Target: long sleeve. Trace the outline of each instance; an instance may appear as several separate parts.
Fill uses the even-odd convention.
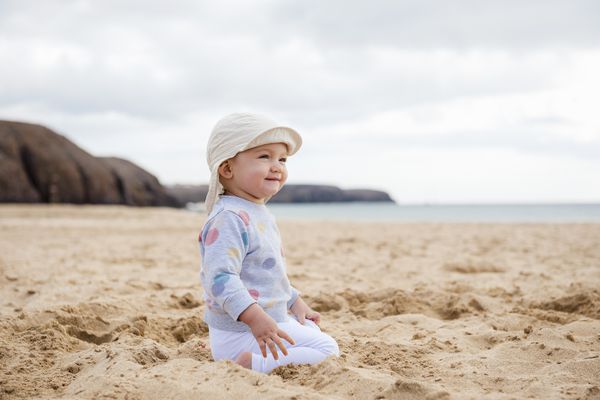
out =
[[[218,214],[203,230],[201,240],[203,248],[202,271],[202,284],[210,299],[217,304],[235,321],[244,310],[256,302],[244,285],[240,277],[242,262],[248,251],[248,232],[244,221],[238,214],[227,210]]]
[[[291,288],[291,298],[287,303],[287,308],[290,309],[295,302],[299,296],[299,294],[300,294],[298,290],[292,286],[290,286]]]

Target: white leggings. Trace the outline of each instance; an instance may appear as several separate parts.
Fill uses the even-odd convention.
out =
[[[282,339],[289,353],[286,357],[279,350],[279,360],[275,360],[267,347],[267,358],[263,357],[258,344],[251,332],[236,332],[220,330],[209,326],[209,332],[211,351],[215,361],[226,359],[235,360],[240,353],[248,351],[252,353],[252,370],[260,372],[267,373],[279,366],[290,364],[317,364],[332,355],[339,356],[339,349],[335,340],[327,334],[323,333],[315,323],[309,320],[305,320],[305,325],[301,325],[296,319],[289,317],[289,321],[277,323],[279,327],[295,340],[295,346]]]

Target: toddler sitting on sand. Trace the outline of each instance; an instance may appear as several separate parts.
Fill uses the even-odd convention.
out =
[[[205,320],[208,324],[212,355],[215,360],[228,359],[253,370],[267,373],[279,366],[289,364],[315,364],[332,355],[339,356],[338,346],[334,339],[319,330],[320,315],[308,306],[289,282],[279,232],[273,216],[264,204],[282,188],[287,178],[286,159],[298,151],[302,142],[300,135],[291,128],[283,127],[260,115],[239,113],[224,117],[215,126],[208,141],[207,160],[211,173],[206,203],[208,218],[199,238],[202,261],[201,279],[207,305]]]

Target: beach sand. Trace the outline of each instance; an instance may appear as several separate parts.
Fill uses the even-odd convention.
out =
[[[0,205],[0,399],[28,398],[243,399],[447,399],[478,398],[600,399],[600,224],[404,224],[280,221],[290,280],[301,291],[305,300],[322,314],[322,328],[339,342],[342,355],[314,366],[285,366],[265,376],[226,362],[211,361],[199,275],[198,234],[205,217],[184,210],[93,206]]]

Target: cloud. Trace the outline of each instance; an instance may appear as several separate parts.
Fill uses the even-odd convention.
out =
[[[330,2],[308,5],[290,2],[236,2],[210,3],[180,1],[167,8],[160,2],[79,2],[50,1],[40,5],[9,1],[2,22],[5,32],[0,41],[4,62],[0,70],[3,76],[15,77],[3,83],[4,104],[34,100],[75,113],[116,111],[156,118],[174,118],[180,113],[195,110],[212,110],[218,103],[240,108],[248,105],[287,114],[297,119],[310,112],[317,122],[401,107],[418,102],[497,92],[532,90],[543,88],[564,65],[560,51],[513,54],[509,50],[527,41],[527,35],[513,39],[514,30],[536,12],[535,29],[529,20],[528,28],[551,44],[561,25],[552,23],[559,17],[574,24],[574,29],[561,33],[561,39],[580,47],[580,30],[591,38],[599,38],[597,24],[585,25],[596,3],[574,2],[536,3],[525,6],[512,3],[481,8],[472,2],[454,3],[449,11],[439,6],[447,3],[385,2]],[[502,30],[505,46],[494,46],[486,37],[488,30]],[[465,40],[447,35],[446,26],[477,31],[461,33]],[[431,39],[408,46],[398,41],[413,36]],[[332,34],[348,40],[343,46],[337,40],[324,48]],[[540,71],[540,64],[554,66]]]
[[[600,171],[600,117],[596,110],[600,97],[600,25],[595,21],[600,5],[593,1],[532,1],[528,2],[358,1],[299,2],[267,0],[245,1],[122,1],[52,0],[38,3],[9,0],[0,3],[0,118],[26,120],[48,125],[95,154],[122,156],[140,164],[167,182],[202,182],[209,177],[203,161],[206,140],[215,121],[226,113],[242,110],[266,113],[295,127],[305,136],[305,146],[297,161],[298,175],[291,181],[314,177],[345,186],[349,175],[357,185],[373,184],[401,194],[406,184],[440,188],[438,194],[422,189],[423,198],[457,198],[446,183],[453,180],[442,171],[427,175],[412,152],[425,159],[454,164],[457,154],[476,165],[483,153],[496,163],[490,178],[497,181],[500,193],[512,193],[515,198],[523,193],[519,182],[504,178],[501,158],[491,155],[504,151],[533,183],[537,162],[554,171],[571,171],[574,197],[588,198],[593,191],[582,184],[589,174]],[[379,154],[384,149],[386,166],[383,173],[352,161],[362,153]],[[394,171],[413,169],[425,174],[424,183],[409,181]],[[549,184],[556,192],[529,192],[531,197],[561,198],[563,190]],[[466,171],[448,167],[458,175],[453,179],[481,188],[477,181],[459,178]],[[554,173],[543,182],[550,182],[562,174]],[[478,193],[464,189],[465,199]],[[418,199],[418,190],[409,196]]]
[[[597,46],[600,42],[600,28],[596,17],[600,12],[600,4],[592,0],[583,1],[537,0],[524,2],[516,0],[488,2],[469,0],[447,2],[434,0],[410,0],[406,1],[380,0],[369,2],[335,0],[326,2],[310,0],[302,2],[279,2],[273,12],[279,25],[288,35],[299,34],[307,35],[313,41],[330,47],[345,46],[351,47],[376,45],[410,49],[458,49],[483,48],[527,50],[558,46],[567,48]]]

